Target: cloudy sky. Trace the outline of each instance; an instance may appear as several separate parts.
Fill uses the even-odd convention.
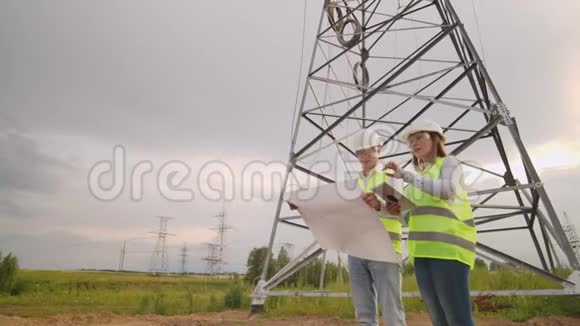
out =
[[[203,272],[206,243],[214,240],[215,215],[223,208],[220,200],[212,200],[211,186],[197,181],[209,178],[208,163],[230,171],[237,176],[251,161],[284,162],[288,155],[291,122],[300,64],[304,1],[78,1],[53,0],[37,1],[5,0],[0,2],[0,218],[0,251],[17,253],[24,268],[64,269],[73,268],[117,268],[122,241],[127,240],[125,268],[147,270],[153,248],[159,215],[170,216],[168,244],[171,270],[177,270],[178,250],[185,242],[189,251],[189,271]],[[567,211],[574,224],[580,224],[576,208],[575,186],[580,180],[580,66],[580,3],[575,0],[538,1],[463,0],[454,2],[477,46],[482,49],[489,72],[519,125],[524,140],[559,213]],[[274,199],[233,194],[234,200],[225,203],[227,222],[233,227],[227,233],[226,270],[243,271],[248,250],[267,244],[275,206]],[[124,151],[124,167],[117,177],[126,181],[114,200],[98,200],[88,185],[90,170],[104,160],[112,160],[116,144]],[[191,189],[194,196],[181,192],[177,201],[167,198],[172,189],[159,190],[157,180],[169,163],[184,162],[190,169],[188,179],[178,187]],[[531,242],[524,234],[515,246],[512,234],[507,233],[489,238],[505,246],[506,251],[536,263]],[[306,1],[306,61],[312,45],[322,0]],[[132,196],[131,172],[138,166],[146,168],[149,163],[152,171],[143,177],[141,199]],[[308,237],[283,228],[276,245],[289,241],[302,248]],[[102,179],[103,186],[114,185],[111,174]],[[270,166],[273,172],[280,170],[281,163]]]

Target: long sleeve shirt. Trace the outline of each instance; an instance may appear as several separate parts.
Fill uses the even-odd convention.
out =
[[[439,178],[435,179],[426,178],[418,174],[408,171],[403,171],[402,173],[404,181],[415,186],[424,192],[447,201],[453,200],[458,189],[461,185],[462,172],[459,160],[454,156],[448,156],[443,163]]]

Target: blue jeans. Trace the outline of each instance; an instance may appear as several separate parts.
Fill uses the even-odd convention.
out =
[[[402,299],[402,269],[400,264],[391,263],[368,260],[352,256],[348,256],[348,262],[350,277],[351,290],[355,311],[355,316],[359,325],[370,326],[378,325],[377,304],[377,293],[379,302],[382,308],[382,313],[384,321],[387,326],[406,326],[405,315]]]
[[[469,288],[469,274],[470,270],[469,266],[460,262],[452,260],[433,259],[425,258],[415,258],[415,271],[417,283],[422,297],[426,305],[434,326],[471,326],[475,325],[473,321]]]

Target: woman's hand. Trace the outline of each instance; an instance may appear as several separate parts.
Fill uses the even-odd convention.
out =
[[[387,171],[389,169],[394,171],[394,173],[387,173],[388,175],[393,177],[397,179],[401,179],[403,177],[402,173],[402,169],[394,162],[393,161],[389,161],[384,168],[383,171]]]
[[[362,198],[365,202],[368,205],[372,208],[378,211],[380,210],[380,203],[377,197],[374,193],[370,192],[368,193],[364,193],[362,196]]]
[[[399,204],[394,202],[388,201],[387,204],[387,210],[390,214],[395,215],[400,215],[400,206]]]

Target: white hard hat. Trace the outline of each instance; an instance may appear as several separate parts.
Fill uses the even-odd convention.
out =
[[[423,131],[428,132],[433,132],[439,134],[442,138],[443,141],[445,141],[445,136],[442,129],[439,124],[431,120],[424,119],[416,121],[404,130],[400,135],[401,139],[406,142],[409,136],[415,133]]]
[[[375,146],[382,146],[386,138],[380,135],[375,129],[368,128],[364,128],[349,137],[348,143],[350,148],[355,151],[371,148]]]

